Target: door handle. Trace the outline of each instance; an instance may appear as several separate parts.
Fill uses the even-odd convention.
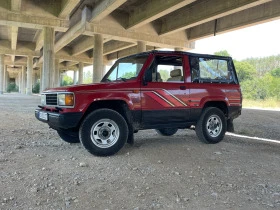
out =
[[[182,90],[186,90],[186,86],[180,86],[181,91]]]

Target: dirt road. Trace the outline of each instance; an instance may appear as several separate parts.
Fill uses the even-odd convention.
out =
[[[48,126],[36,120],[34,116],[34,111],[40,101],[38,96],[2,95],[0,99],[0,209],[280,209],[280,144],[258,141],[246,138],[241,138],[227,135],[224,141],[216,145],[207,145],[198,141],[194,131],[182,130],[172,137],[161,137],[152,130],[139,132],[135,135],[136,144],[132,146],[127,145],[115,156],[103,158],[92,156],[79,144],[70,145],[61,141],[55,131],[49,130]],[[236,132],[243,135],[280,140],[280,112],[274,111],[261,111],[244,109],[241,117],[235,121]]]

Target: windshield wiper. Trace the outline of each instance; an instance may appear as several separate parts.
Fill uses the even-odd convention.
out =
[[[121,80],[125,82],[128,80],[125,78],[120,77],[115,80]]]

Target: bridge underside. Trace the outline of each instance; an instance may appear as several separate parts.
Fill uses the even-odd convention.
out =
[[[193,49],[196,40],[280,18],[280,0],[274,0],[157,0],[33,0],[0,0],[0,95],[5,91],[9,82],[14,81],[19,87],[22,93],[31,94],[33,85],[40,78],[41,90],[46,88],[59,86],[61,71],[70,70],[79,71],[77,83],[82,83],[83,67],[89,65],[94,65],[93,81],[98,81],[104,73],[104,65],[113,60],[130,54],[158,48],[172,48],[184,50]]]

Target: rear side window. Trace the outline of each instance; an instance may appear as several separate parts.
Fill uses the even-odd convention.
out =
[[[191,56],[190,58],[191,74],[192,82],[203,83],[208,83],[206,82],[213,83],[229,83],[233,82],[233,74],[232,69],[226,59],[203,57],[195,57]]]

